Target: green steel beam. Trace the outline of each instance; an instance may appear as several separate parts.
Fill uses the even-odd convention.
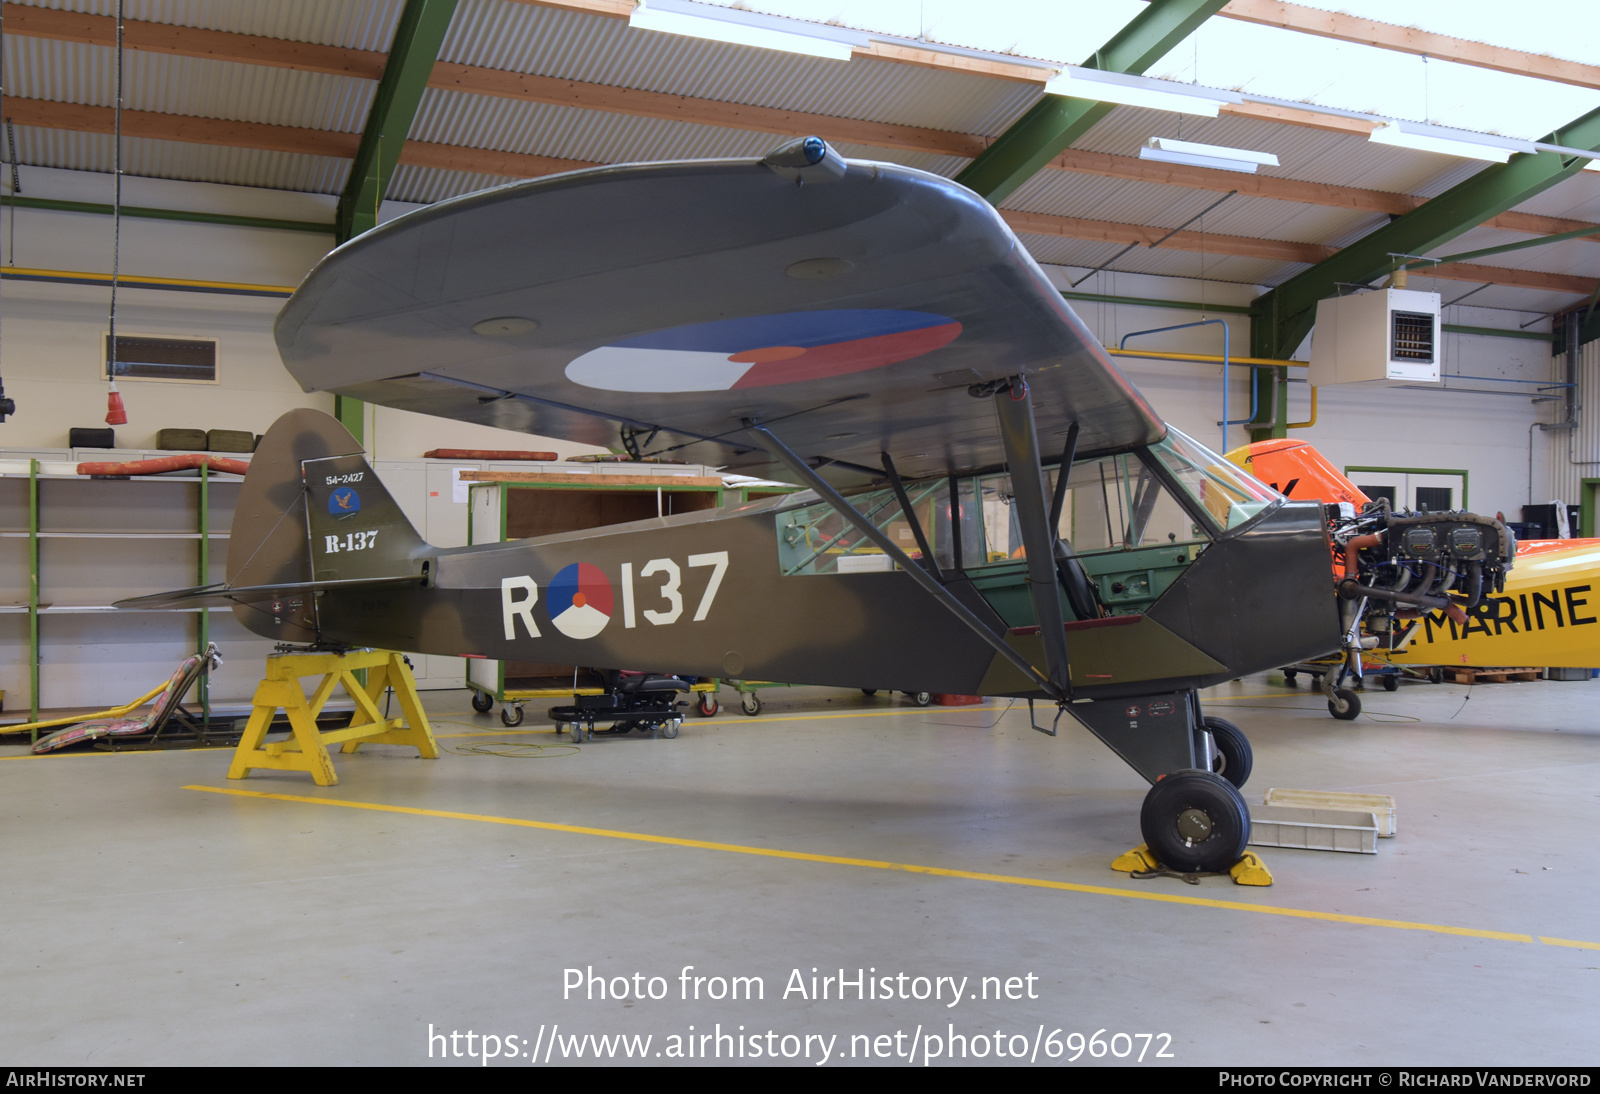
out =
[[[956,176],[957,180],[997,206],[1113,109],[1113,104],[1047,94]],[[1104,71],[1139,75],[1180,43],[1225,4],[1226,0],[1154,0],[1082,66]]]
[[[123,205],[120,213],[125,217],[144,218],[235,226],[333,234],[336,229],[331,222],[319,222],[166,209]],[[0,198],[0,204],[17,208],[103,215],[114,215],[114,207],[109,204],[38,198],[7,194]]]
[[[335,417],[351,434],[358,443],[365,444],[364,431],[364,401],[335,394]]]
[[[1148,298],[1090,293],[1062,290],[1060,294],[1065,300],[1181,310],[1206,313],[1251,315],[1253,310],[1248,306],[1240,305],[1211,304],[1156,298]]]
[[[377,209],[390,182],[458,0],[406,0],[345,189],[341,195],[335,219],[337,242],[342,243],[376,226]]]
[[[1511,338],[1552,342],[1556,336],[1549,332],[1452,324],[1441,324],[1441,328],[1444,333],[1455,333],[1479,336]]]
[[[1600,234],[1591,226],[1574,230],[1440,257],[1436,259],[1428,258],[1415,259],[1403,264],[1408,269],[1414,269],[1425,275],[1429,267],[1470,260],[1493,255],[1577,238],[1594,237]]]
[[[1340,284],[1366,284],[1393,271],[1395,254],[1418,255],[1434,249],[1578,172],[1588,160],[1547,152],[1516,154],[1507,163],[1493,165],[1276,287],[1255,301],[1252,356],[1286,358],[1313,328],[1317,301],[1334,294]],[[1598,108],[1544,138],[1545,143],[1600,150],[1600,112]]]

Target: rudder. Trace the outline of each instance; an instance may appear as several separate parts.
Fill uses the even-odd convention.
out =
[[[430,551],[366,461],[361,444],[331,416],[313,409],[295,409],[278,418],[261,440],[242,488],[231,531],[226,575],[229,588],[301,586],[332,581],[369,580],[421,575],[420,555]],[[319,639],[315,591],[302,588],[233,604],[234,615],[252,631],[287,642],[314,642]]]

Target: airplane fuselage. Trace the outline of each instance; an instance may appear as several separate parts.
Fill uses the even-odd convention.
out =
[[[645,669],[705,677],[779,680],[832,686],[997,695],[1032,695],[1038,689],[900,571],[786,574],[780,560],[779,521],[810,495],[795,496],[572,533],[430,553],[426,584],[327,590],[318,598],[319,625],[325,640],[503,660]],[[1112,552],[1083,558],[1091,573],[1147,572],[1156,564],[1179,572],[1159,598],[1141,611],[1067,623],[1075,694],[1099,698],[1201,686],[1327,650],[1338,642],[1333,612],[1283,611],[1266,626],[1248,603],[1327,604],[1326,550],[1317,507],[1289,504],[1270,511],[1191,557],[1182,551]],[[948,588],[1036,664],[1040,643],[1032,618],[1019,618],[1006,595],[1026,582],[1020,564],[1001,560],[945,575]],[[351,526],[340,539],[312,539],[313,561],[319,572],[365,543],[368,530]]]

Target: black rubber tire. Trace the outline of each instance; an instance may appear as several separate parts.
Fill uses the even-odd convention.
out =
[[[1398,690],[1399,686],[1399,678],[1397,674],[1386,674],[1381,677],[1383,689],[1388,692],[1394,692]]]
[[[1293,687],[1297,685],[1298,671],[1285,669],[1283,674],[1285,685]]]
[[[1243,854],[1251,832],[1248,808],[1238,789],[1221,776],[1197,770],[1184,770],[1162,777],[1148,792],[1141,811],[1141,832],[1154,857],[1166,868],[1183,872],[1221,872],[1229,870]]]
[[[874,697],[877,693],[877,689],[860,689],[863,695],[867,697]]]
[[[507,727],[516,727],[524,721],[524,713],[521,707],[510,705],[503,705],[501,711],[501,721]]]
[[[1433,667],[1428,670],[1428,678],[1431,683],[1436,684],[1442,684],[1447,680],[1443,669],[1438,667]]]
[[[762,708],[762,702],[759,696],[752,692],[741,693],[741,709],[747,715],[754,716],[759,714]]]
[[[1207,715],[1204,719],[1204,728],[1212,735],[1215,754],[1212,773],[1221,775],[1237,788],[1242,788],[1250,776],[1253,766],[1253,751],[1245,734],[1234,724],[1224,719]]]
[[[711,717],[716,715],[720,708],[718,700],[714,693],[701,693],[696,703],[696,712],[703,717]]]
[[[915,693],[908,693],[916,706],[921,707],[928,707],[932,702],[932,694],[928,692],[919,692]]]
[[[487,714],[492,710],[495,702],[493,696],[485,692],[474,691],[471,700],[472,709],[481,714]]]
[[[1336,688],[1328,702],[1329,713],[1337,720],[1355,720],[1361,715],[1361,699],[1355,692],[1341,688]]]

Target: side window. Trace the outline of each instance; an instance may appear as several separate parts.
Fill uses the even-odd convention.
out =
[[[1154,473],[1133,452],[1077,461],[1071,469],[1057,532],[1079,556],[1160,546],[1208,543],[1208,535]],[[972,522],[971,534],[981,537],[981,551],[964,553],[965,566],[991,564],[1025,556],[1009,475],[995,474],[974,480],[982,520]],[[1058,469],[1050,468],[1046,475],[1046,489],[1054,491]]]
[[[781,572],[786,576],[887,571],[897,568],[893,560],[824,501],[778,512],[775,516]],[[921,553],[914,531],[891,487],[853,495],[850,503],[911,558],[919,558]],[[942,564],[949,553],[950,526],[947,484],[941,479],[906,485],[909,501],[932,547]]]

